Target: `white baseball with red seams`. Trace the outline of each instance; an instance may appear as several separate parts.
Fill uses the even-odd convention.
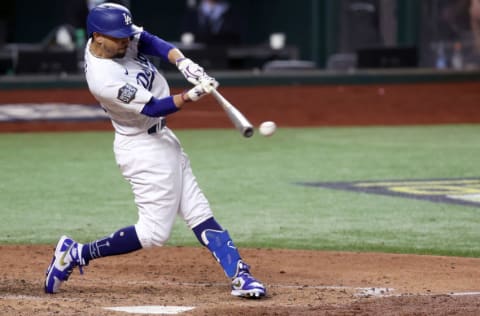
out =
[[[264,136],[270,136],[274,134],[276,130],[276,126],[275,122],[271,121],[266,121],[260,124],[259,130],[260,134]]]

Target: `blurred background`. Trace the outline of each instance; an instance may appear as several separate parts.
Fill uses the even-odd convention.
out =
[[[200,0],[155,1],[144,0],[140,1],[116,1],[129,7],[134,17],[134,23],[159,36],[178,45],[184,52],[208,69],[231,70],[257,70],[296,69],[346,71],[365,68],[429,68],[463,70],[477,69],[480,64],[480,46],[475,39],[480,17],[480,1],[474,0],[237,0],[224,1],[221,12],[227,12],[218,26],[206,31],[202,28],[200,14],[196,10],[201,7]],[[85,36],[85,20],[89,8],[103,1],[87,0],[50,0],[44,1],[2,0],[0,15],[0,75],[39,74],[81,74]],[[175,70],[159,62],[158,66],[166,71]]]

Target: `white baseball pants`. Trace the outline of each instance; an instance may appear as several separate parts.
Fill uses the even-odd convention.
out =
[[[189,158],[184,152],[178,139],[170,129],[166,127],[154,134],[145,133],[133,136],[126,136],[116,133],[114,143],[115,159],[124,177],[131,185],[138,211],[139,218],[135,226],[139,240],[144,248],[164,245],[170,236],[177,214],[182,217],[191,229],[213,216],[209,203],[198,185],[191,168]]]

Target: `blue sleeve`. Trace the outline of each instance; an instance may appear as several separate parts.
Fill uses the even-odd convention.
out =
[[[140,39],[138,48],[141,53],[148,55],[160,57],[167,61],[168,61],[168,54],[170,50],[176,47],[170,43],[165,41],[154,35],[153,35],[146,31],[143,31],[140,36]]]
[[[171,96],[160,99],[153,97],[150,100],[143,108],[141,112],[143,114],[150,117],[159,117],[168,115],[178,111],[179,109],[175,104],[173,100],[173,96]]]

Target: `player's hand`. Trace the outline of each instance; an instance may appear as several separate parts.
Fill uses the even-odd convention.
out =
[[[204,89],[207,93],[211,93],[212,91],[213,90],[218,88],[219,84],[219,82],[212,77],[206,75],[198,79],[201,85],[202,85]]]
[[[186,102],[193,101],[197,101],[203,97],[204,96],[212,92],[213,88],[213,87],[210,82],[205,82],[197,85],[189,90],[182,93],[182,100]],[[217,81],[217,85],[218,87],[218,83]]]
[[[179,70],[189,82],[197,86],[200,82],[200,78],[207,76],[203,68],[188,58],[181,58],[176,61],[176,65]]]

